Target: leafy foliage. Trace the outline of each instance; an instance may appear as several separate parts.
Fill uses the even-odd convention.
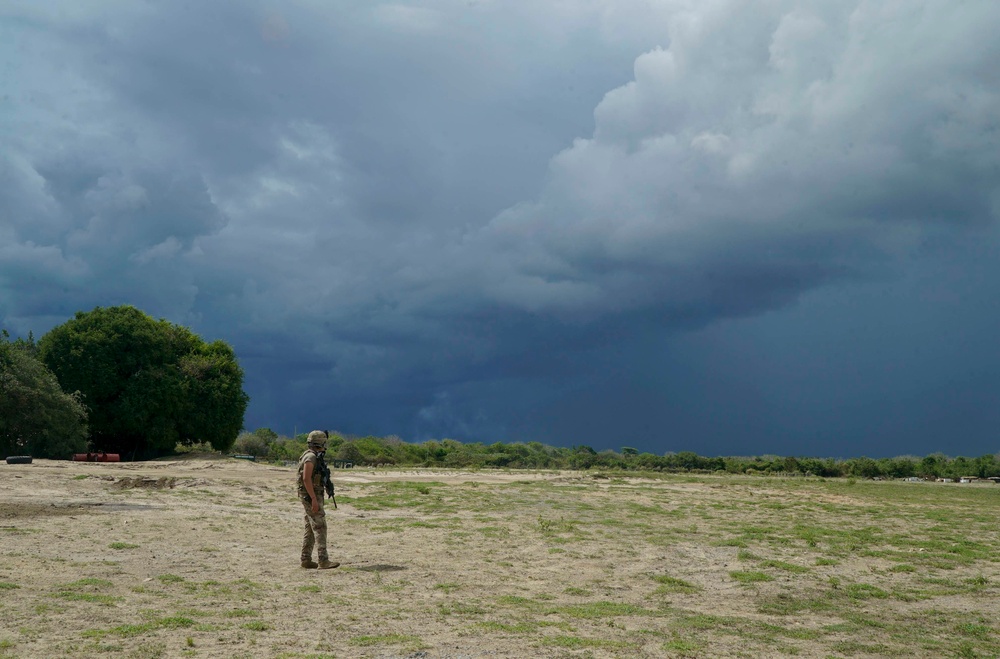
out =
[[[43,458],[66,458],[73,452],[86,450],[86,412],[77,395],[64,393],[55,377],[36,356],[37,349],[33,339],[10,341],[5,330],[0,336],[0,457],[18,454],[25,454]]]
[[[88,411],[93,448],[146,458],[170,452],[177,443],[209,442],[217,450],[228,450],[241,428],[248,398],[242,389],[243,373],[230,346],[220,341],[207,344],[186,328],[153,318],[129,305],[78,312],[73,319],[47,333],[39,343],[39,355],[66,389],[80,391]]]
[[[243,432],[237,437],[233,446],[234,452],[244,455],[252,455],[256,457],[268,457],[271,452],[271,445],[280,437],[269,428],[261,428],[252,432]]]
[[[988,454],[974,459],[960,456],[952,458],[936,454],[922,458],[911,456],[873,459],[866,457],[846,459],[780,456],[727,456],[705,457],[692,452],[669,453],[658,455],[626,447],[619,453],[611,450],[597,451],[590,446],[556,447],[537,442],[517,443],[464,443],[453,439],[431,440],[420,443],[408,443],[395,436],[379,438],[374,436],[356,437],[332,432],[327,452],[335,459],[348,460],[359,465],[386,465],[471,468],[497,468],[574,469],[748,474],[870,478],[957,478],[965,476],[1000,477],[1000,461],[996,455]],[[293,439],[275,437],[253,454],[278,460],[296,459],[305,447],[305,433]],[[259,443],[273,431],[263,429],[242,435]]]

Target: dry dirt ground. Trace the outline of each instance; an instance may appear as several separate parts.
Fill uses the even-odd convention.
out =
[[[301,569],[298,557],[303,521],[294,492],[294,469],[215,456],[140,463],[102,464],[36,460],[32,465],[0,465],[0,657],[365,657],[394,658],[525,657],[998,656],[998,487],[828,482],[740,477],[611,478],[592,473],[355,469],[334,471],[339,509],[328,506],[331,555],[343,567],[324,571]]]

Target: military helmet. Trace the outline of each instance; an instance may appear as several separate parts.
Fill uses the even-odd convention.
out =
[[[328,437],[327,431],[319,430],[314,430],[309,433],[307,440],[307,444],[309,447],[313,447],[325,449],[327,447]]]

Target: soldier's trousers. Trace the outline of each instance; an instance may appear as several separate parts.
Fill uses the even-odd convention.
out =
[[[317,513],[312,513],[312,503],[308,496],[301,499],[304,507],[304,531],[301,556],[302,561],[310,560],[314,546],[317,546],[318,561],[328,560],[327,537],[327,527],[324,508],[324,501],[320,497],[319,504],[319,509]]]

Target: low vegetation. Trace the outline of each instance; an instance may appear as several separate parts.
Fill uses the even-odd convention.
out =
[[[981,478],[1000,477],[1000,460],[994,453],[972,458],[934,454],[923,457],[907,456],[875,459],[864,457],[845,459],[772,456],[742,456],[704,457],[691,452],[668,453],[657,455],[623,447],[620,451],[608,450],[598,451],[589,446],[555,447],[538,442],[518,443],[465,443],[451,439],[409,443],[395,436],[381,437],[359,437],[333,432],[328,447],[328,458],[365,466],[436,467],[474,469],[558,469],[604,471],[641,471],[683,473],[721,473],[755,475],[787,475],[859,478]],[[267,427],[238,435],[233,448],[234,452],[279,462],[297,459],[305,447],[305,433],[293,438],[281,436]]]

